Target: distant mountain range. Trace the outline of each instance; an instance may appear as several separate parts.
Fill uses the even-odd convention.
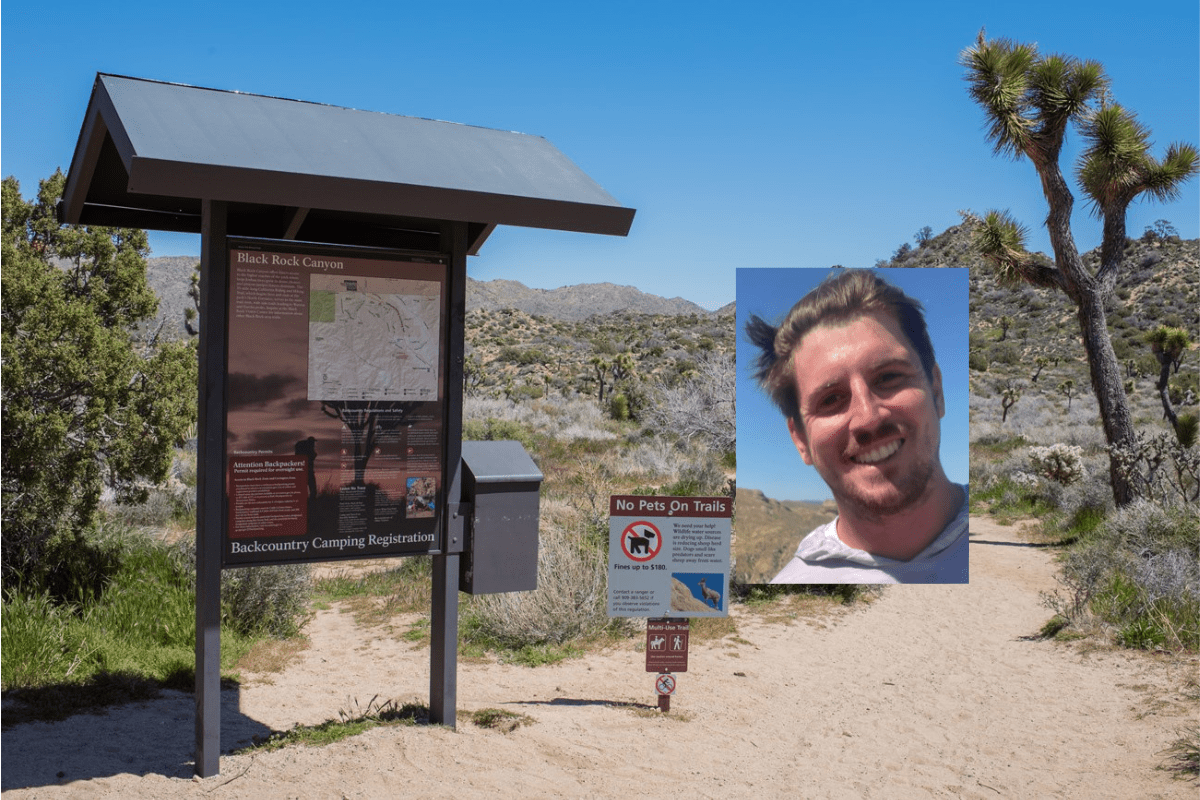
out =
[[[615,312],[674,316],[691,315],[714,317],[733,314],[735,306],[732,302],[715,311],[710,311],[690,301],[677,297],[668,299],[643,292],[634,287],[605,283],[580,284],[548,290],[530,288],[517,281],[502,279],[479,281],[467,277],[467,308],[489,310],[514,309],[533,315],[574,322]],[[160,316],[168,319],[170,328],[182,334],[184,310],[191,302],[187,295],[193,267],[199,262],[195,257],[169,256],[148,259],[148,280],[160,300]]]
[[[614,312],[626,312],[677,316],[694,314],[706,316],[716,316],[732,312],[733,302],[716,311],[709,311],[694,303],[678,297],[668,299],[645,293],[631,286],[624,286],[606,282],[568,286],[550,290],[530,288],[514,280],[499,279],[483,282],[468,278],[467,293],[467,306],[471,309],[497,310],[511,308],[530,314],[571,321],[580,321],[592,316],[603,315]]]

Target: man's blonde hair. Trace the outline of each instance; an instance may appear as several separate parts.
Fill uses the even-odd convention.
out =
[[[870,270],[843,269],[830,276],[796,303],[778,326],[772,326],[756,315],[751,315],[745,329],[750,341],[762,350],[755,363],[754,377],[785,416],[802,426],[795,376],[791,362],[795,349],[806,334],[818,325],[834,322],[846,322],[871,313],[884,312],[892,314],[917,354],[928,379],[932,384],[935,359],[921,304]]]

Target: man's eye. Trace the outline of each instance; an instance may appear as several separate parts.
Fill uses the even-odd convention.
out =
[[[840,399],[840,394],[830,394],[825,396],[818,402],[821,407],[830,407],[836,404]]]

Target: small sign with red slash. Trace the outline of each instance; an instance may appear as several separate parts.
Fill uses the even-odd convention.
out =
[[[687,618],[681,619],[647,619],[646,642],[646,672],[686,672],[688,667],[688,647],[689,623]]]
[[[634,562],[641,563],[649,561],[656,557],[663,546],[663,535],[658,527],[646,520],[639,520],[626,526],[622,533],[620,541],[623,554]]]
[[[672,674],[660,674],[656,681],[656,690],[659,695],[668,696],[674,693],[676,686],[676,681]]]

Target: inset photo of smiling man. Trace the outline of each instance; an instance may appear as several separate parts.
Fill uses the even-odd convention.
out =
[[[968,270],[959,268],[835,269],[737,269],[738,382],[737,435],[738,490],[736,512],[738,579],[747,583],[965,583],[969,580],[967,494],[968,466]]]

